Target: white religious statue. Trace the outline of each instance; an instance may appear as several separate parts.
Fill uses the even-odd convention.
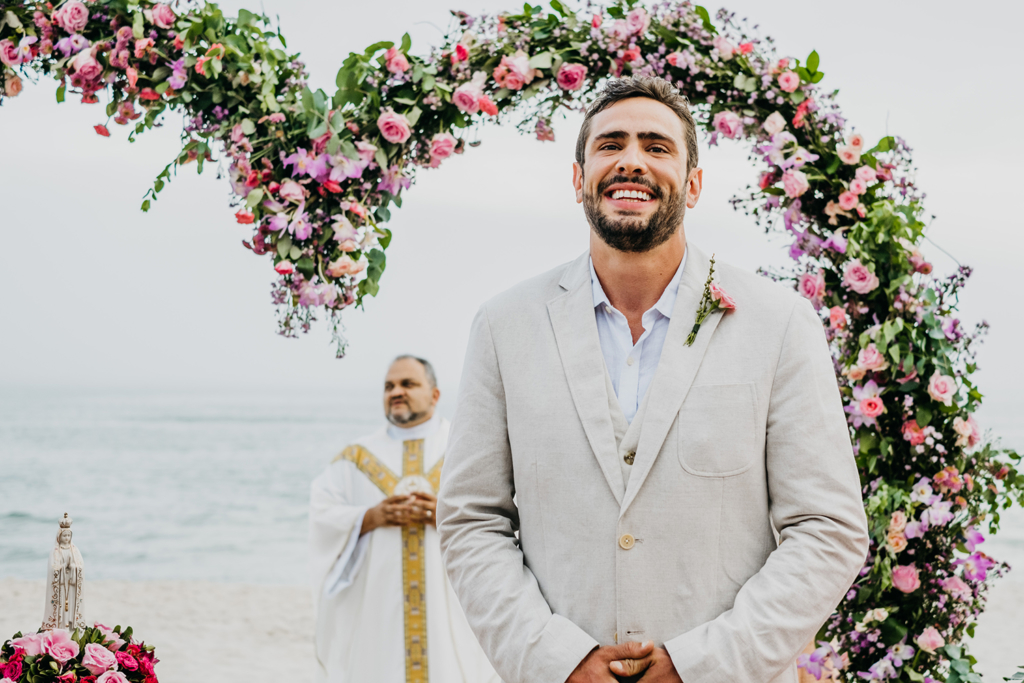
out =
[[[77,628],[87,628],[82,612],[83,580],[83,559],[78,549],[72,542],[72,520],[66,512],[59,523],[60,529],[57,535],[55,545],[48,559],[47,575],[49,584],[41,629],[48,630],[61,628],[73,631]]]
[[[440,395],[431,365],[420,359],[402,356],[393,362],[385,379],[384,408],[390,426],[350,444],[313,483],[311,494],[311,573],[315,619],[316,682],[331,683],[493,683],[499,680],[474,636],[445,574],[434,519],[438,485],[450,424],[433,413]]]

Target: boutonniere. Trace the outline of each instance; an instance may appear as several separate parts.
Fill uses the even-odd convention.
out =
[[[692,345],[702,324],[710,314],[719,309],[728,310],[734,310],[736,306],[735,302],[713,279],[715,258],[713,254],[710,263],[710,269],[701,300],[696,314],[695,323],[685,342],[687,346]]]

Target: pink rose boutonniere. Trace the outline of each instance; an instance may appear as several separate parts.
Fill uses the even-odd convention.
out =
[[[700,303],[696,314],[695,323],[685,342],[687,346],[692,345],[701,326],[708,316],[720,309],[727,311],[736,309],[736,303],[728,293],[717,283],[713,281],[714,265],[715,260],[712,254],[708,277]]]

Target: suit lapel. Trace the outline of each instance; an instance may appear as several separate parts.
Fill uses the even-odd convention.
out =
[[[606,387],[604,359],[600,346],[594,309],[588,252],[572,263],[559,284],[567,291],[548,302],[548,310],[560,357],[574,403],[593,452],[617,502],[621,505],[624,487],[621,471],[618,465],[615,435],[610,413]]]
[[[694,379],[712,336],[723,314],[720,310],[708,317],[702,325],[692,346],[685,346],[686,338],[692,329],[710,266],[709,257],[689,243],[688,254],[660,361],[648,391],[648,399],[635,462],[621,506],[620,515],[625,513],[649,474]]]

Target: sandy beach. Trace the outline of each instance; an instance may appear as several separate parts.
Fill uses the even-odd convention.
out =
[[[309,597],[305,587],[254,585],[185,581],[122,582],[118,581],[93,581],[86,585],[86,617],[112,625],[132,625],[139,637],[156,646],[160,663],[156,669],[162,683],[186,683],[205,680],[271,683],[310,681],[313,663],[312,612]],[[979,661],[978,669],[990,681],[1000,681],[1024,662],[1024,576],[1011,575],[995,583],[986,613],[982,616],[971,651]],[[0,637],[8,638],[19,630],[30,630],[40,622],[42,606],[43,581],[0,579]]]

